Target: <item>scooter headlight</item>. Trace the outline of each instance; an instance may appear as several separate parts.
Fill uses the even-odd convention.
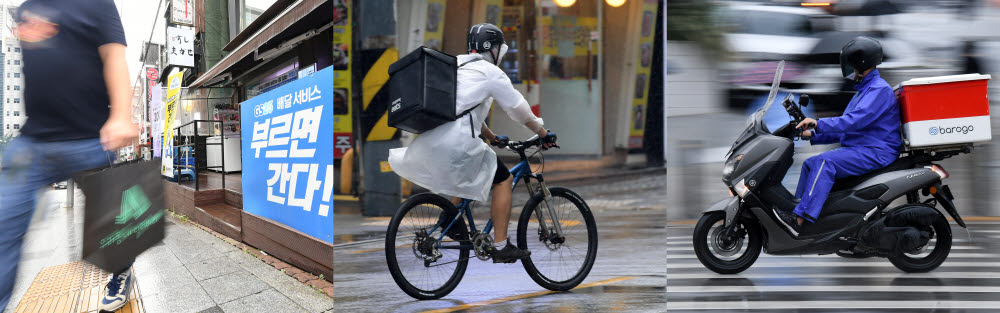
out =
[[[739,155],[734,158],[732,158],[728,161],[727,161],[725,166],[723,170],[723,176],[725,177],[729,177],[734,171],[740,160],[742,159],[743,155]]]
[[[742,179],[736,183],[732,186],[738,195],[742,198],[749,192],[749,188],[745,185],[745,179]]]

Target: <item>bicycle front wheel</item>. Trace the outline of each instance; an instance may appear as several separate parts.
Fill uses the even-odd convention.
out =
[[[541,193],[535,194],[526,204],[520,215],[518,226],[518,248],[531,250],[530,258],[522,259],[522,263],[529,276],[542,287],[555,291],[565,291],[574,288],[584,280],[594,265],[597,251],[598,235],[595,221],[589,207],[581,197],[569,189],[561,187],[549,188],[552,197],[546,201]],[[556,235],[554,220],[558,220],[563,236]],[[550,212],[555,212],[555,219],[551,216]],[[538,222],[540,216],[543,223]]]
[[[391,220],[386,234],[385,247],[385,255],[390,272],[397,285],[406,293],[412,297],[423,300],[438,299],[453,291],[462,279],[468,265],[469,249],[451,249],[439,248],[436,244],[453,216],[457,215],[457,210],[451,202],[437,194],[423,193],[411,197],[399,208]],[[459,228],[452,236],[444,236],[440,245],[456,246],[461,243],[450,237],[457,237],[467,244],[468,230],[463,222],[459,219],[452,228]]]

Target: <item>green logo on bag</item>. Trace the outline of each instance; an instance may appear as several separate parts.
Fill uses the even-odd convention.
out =
[[[122,194],[122,199],[120,213],[115,219],[115,225],[126,225],[100,241],[100,248],[104,248],[112,244],[120,244],[129,237],[133,236],[138,239],[152,225],[162,218],[163,214],[162,210],[144,219],[140,222],[136,222],[142,215],[146,213],[151,206],[150,202],[146,195],[142,190],[140,186],[136,185],[126,190]]]
[[[121,211],[115,220],[115,224],[124,224],[129,221],[137,218],[147,211],[151,204],[140,186],[136,185],[123,192],[122,196]]]

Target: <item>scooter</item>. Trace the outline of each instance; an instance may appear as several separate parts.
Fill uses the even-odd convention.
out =
[[[816,222],[803,225],[797,232],[785,226],[776,213],[780,209],[791,213],[799,201],[780,183],[793,162],[794,140],[801,137],[802,131],[795,128],[805,117],[800,108],[809,104],[808,96],[802,95],[797,104],[790,93],[781,103],[792,120],[771,133],[762,120],[774,100],[784,64],[783,60],[778,66],[767,103],[749,118],[745,129],[727,153],[722,178],[733,197],[718,202],[706,209],[694,229],[693,242],[697,257],[706,268],[721,274],[732,274],[744,271],[755,262],[761,251],[773,255],[835,254],[852,258],[885,257],[900,270],[907,272],[928,272],[943,264],[950,251],[953,239],[950,224],[941,211],[946,211],[960,227],[967,227],[956,210],[949,187],[941,182],[950,176],[940,165],[932,163],[963,153],[971,153],[971,146],[954,147],[935,151],[906,151],[898,160],[886,167],[864,175],[837,179]],[[894,202],[901,203],[890,208]]]

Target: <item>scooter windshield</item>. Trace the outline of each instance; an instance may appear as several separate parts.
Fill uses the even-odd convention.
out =
[[[755,123],[762,123],[764,117],[772,105],[777,94],[783,72],[785,60],[781,60],[778,64],[776,70],[766,103],[752,115],[748,117],[747,124],[748,128]]]

